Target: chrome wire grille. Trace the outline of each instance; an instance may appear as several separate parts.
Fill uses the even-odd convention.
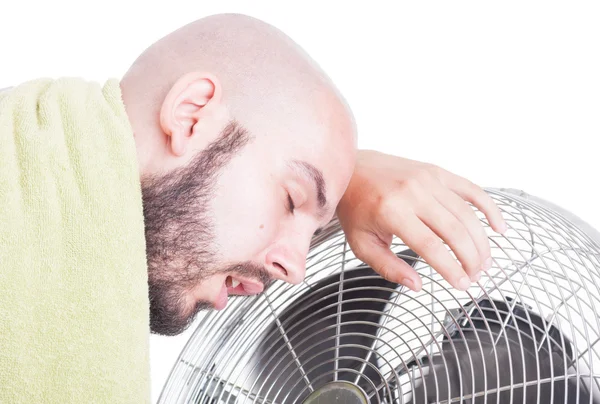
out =
[[[391,249],[414,268],[423,279],[423,289],[417,293],[381,278],[353,255],[336,221],[314,238],[307,262],[307,277],[301,285],[274,284],[261,296],[231,299],[225,311],[207,313],[186,345],[174,367],[158,402],[165,403],[390,403],[600,403],[600,235],[580,219],[554,205],[520,191],[508,189],[487,189],[502,211],[510,230],[504,235],[493,233],[481,212],[475,211],[486,228],[492,249],[493,267],[465,293],[455,289],[396,237]]]

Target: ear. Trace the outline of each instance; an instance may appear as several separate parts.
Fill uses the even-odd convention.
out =
[[[208,73],[192,72],[181,77],[171,88],[162,105],[160,113],[160,123],[163,130],[170,138],[172,152],[177,156],[183,156],[187,151],[190,139],[194,133],[194,128],[199,121],[216,113],[221,105],[221,87],[217,78]]]

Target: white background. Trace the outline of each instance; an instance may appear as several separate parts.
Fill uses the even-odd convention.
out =
[[[266,20],[286,32],[310,53],[334,80],[353,108],[360,131],[359,146],[435,163],[482,186],[514,187],[544,198],[570,210],[600,230],[598,174],[600,162],[597,148],[600,124],[600,7],[590,2],[483,2],[479,1],[395,3],[379,1],[360,2],[308,1],[295,2],[225,1],[176,1],[148,2],[103,0],[94,2],[40,1],[15,1],[3,5],[0,14],[0,88],[42,76],[79,76],[98,81],[121,76],[139,53],[153,41],[193,19],[220,12],[240,12]],[[173,338],[152,336],[153,398],[157,396],[172,365],[189,334]]]

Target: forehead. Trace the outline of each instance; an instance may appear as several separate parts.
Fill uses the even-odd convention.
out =
[[[243,123],[256,140],[258,152],[264,156],[275,154],[285,165],[289,172],[296,173],[307,169],[307,164],[311,166],[319,170],[331,196],[331,200],[337,203],[347,184],[353,171],[356,148],[356,129],[350,112],[333,90],[320,88],[309,92],[302,91],[294,98],[290,93],[268,100],[261,100],[254,106],[252,115],[249,109],[243,111]],[[310,176],[316,173],[309,168]],[[292,162],[302,162],[306,164],[296,164]]]
[[[292,132],[282,149],[282,156],[285,160],[287,169],[291,175],[298,175],[308,179],[316,190],[319,203],[327,208],[334,208],[341,197],[349,181],[353,171],[356,152],[351,131],[334,131],[317,128],[310,132],[300,134]]]

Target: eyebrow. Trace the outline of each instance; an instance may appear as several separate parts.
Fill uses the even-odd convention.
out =
[[[326,215],[328,208],[327,198],[326,196],[327,192],[325,183],[322,171],[317,168],[313,165],[307,162],[295,160],[291,162],[292,168],[297,168],[301,171],[303,175],[309,178],[313,183],[315,187],[316,191],[317,199],[317,203],[319,207],[319,216],[322,217]]]

